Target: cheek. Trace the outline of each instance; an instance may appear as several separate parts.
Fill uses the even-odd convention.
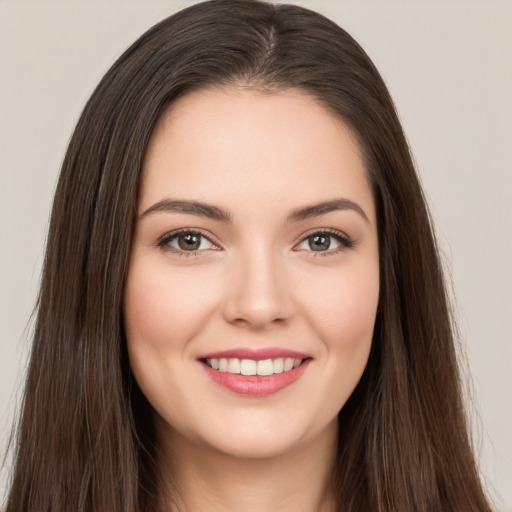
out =
[[[378,271],[372,272],[371,266],[360,272],[353,271],[339,276],[338,286],[331,287],[322,300],[311,306],[315,316],[312,320],[323,343],[324,353],[326,357],[325,374],[325,387],[323,391],[328,398],[323,407],[333,416],[337,415],[348,399],[357,385],[367,364],[371,348],[379,294],[379,278]]]
[[[379,295],[379,280],[378,259],[376,255],[369,259],[363,258],[350,260],[336,268],[329,269],[319,268],[306,274],[302,272],[303,279],[298,293],[302,299],[301,306],[301,316],[307,319],[308,327],[314,331],[314,336],[319,342],[317,355],[318,361],[318,375],[316,379],[316,386],[311,388],[312,417],[317,428],[322,428],[327,420],[335,418],[347,401],[357,385],[365,369],[371,348]]]
[[[367,352],[372,338],[379,296],[379,278],[377,265],[343,268],[330,274],[312,276],[310,290],[315,289],[316,293],[308,293],[304,290],[303,296],[308,298],[304,301],[304,314],[308,316],[310,321],[329,352],[344,351],[350,352],[355,351]]]
[[[140,265],[134,264],[129,272],[125,297],[125,323],[129,344],[143,344],[156,350],[166,351],[183,348],[200,328],[212,307],[213,298],[206,284],[208,282],[200,272],[171,272],[167,269],[159,269],[157,265]]]
[[[124,321],[130,365],[135,378],[141,390],[155,409],[165,416],[169,407],[182,410],[179,393],[169,393],[169,389],[177,389],[177,383],[187,379],[185,360],[189,359],[190,343],[205,324],[208,316],[213,309],[213,294],[210,287],[204,284],[209,280],[196,268],[194,273],[185,269],[172,271],[166,263],[134,256],[132,260],[127,279],[124,306]]]

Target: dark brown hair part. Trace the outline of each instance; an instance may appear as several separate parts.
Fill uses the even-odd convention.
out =
[[[448,300],[430,219],[404,134],[384,82],[367,55],[348,33],[321,15],[293,5],[275,5],[255,0],[215,0],[194,5],[157,24],[136,41],[107,72],[85,107],[67,150],[54,200],[37,312],[37,320],[16,444],[14,472],[6,512],[132,512],[157,510],[158,479],[153,456],[155,448],[148,404],[130,374],[123,329],[122,305],[143,157],[154,126],[165,109],[178,98],[194,90],[236,84],[271,92],[293,88],[309,94],[350,126],[359,142],[376,202],[379,232],[381,290],[371,354],[364,375],[339,416],[338,462],[333,479],[341,512],[393,511],[490,511],[489,505],[482,490],[468,436],[462,400]]]

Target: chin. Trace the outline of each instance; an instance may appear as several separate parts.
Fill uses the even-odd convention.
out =
[[[284,436],[266,435],[258,434],[252,436],[248,435],[236,436],[231,437],[220,440],[205,440],[208,445],[214,450],[226,456],[241,459],[268,459],[280,456],[293,451],[299,444],[298,440],[293,438],[287,438]]]
[[[306,445],[330,432],[334,434],[337,430],[337,421],[330,422],[326,425],[305,424],[297,418],[286,420],[282,418],[275,418],[270,422],[268,417],[265,422],[255,419],[249,423],[234,423],[230,425],[224,422],[221,429],[217,430],[212,427],[201,439],[196,441],[211,448],[214,452],[241,459],[269,459],[304,449]]]

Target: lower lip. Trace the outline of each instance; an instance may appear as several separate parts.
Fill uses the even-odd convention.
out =
[[[284,372],[267,376],[247,376],[239,374],[234,374],[226,372],[221,372],[210,367],[201,360],[201,364],[210,378],[219,385],[229,390],[238,394],[256,397],[261,397],[271,395],[289,386],[299,379],[303,375],[312,359],[306,359],[297,367],[291,370]]]

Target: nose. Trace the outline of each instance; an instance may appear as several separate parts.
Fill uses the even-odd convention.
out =
[[[227,322],[256,330],[262,330],[272,325],[285,323],[291,318],[292,312],[291,290],[287,283],[286,275],[284,264],[276,255],[271,253],[268,248],[254,251],[250,254],[246,253],[239,255],[229,268],[226,278],[225,295],[223,307],[223,316]]]

